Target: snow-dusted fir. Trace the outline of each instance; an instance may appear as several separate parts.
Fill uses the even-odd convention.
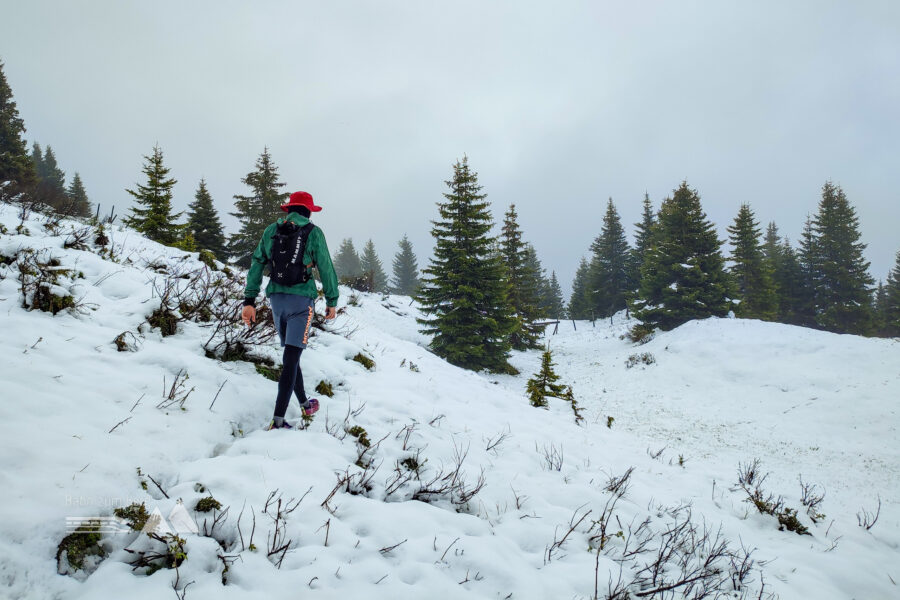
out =
[[[276,220],[282,213],[280,206],[287,202],[289,193],[281,190],[286,184],[280,180],[277,167],[274,163],[267,146],[256,161],[255,169],[242,178],[241,182],[249,188],[249,193],[245,195],[234,195],[235,212],[229,213],[240,221],[240,229],[229,238],[227,251],[238,265],[247,268],[250,264],[250,260],[266,228]]]

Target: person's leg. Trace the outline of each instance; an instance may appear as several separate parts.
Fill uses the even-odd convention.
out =
[[[299,365],[299,360],[298,362],[296,376],[294,386],[294,392],[301,405],[306,405],[308,400],[305,392],[304,385],[302,370]],[[302,348],[301,351],[302,354]]]
[[[299,368],[299,358],[302,350],[299,346],[285,345],[283,356],[283,369],[279,380],[278,389],[274,414],[274,424],[275,428],[283,426],[284,418],[289,402],[292,391],[293,392]]]

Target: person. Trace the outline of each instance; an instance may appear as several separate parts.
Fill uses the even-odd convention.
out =
[[[284,419],[293,392],[300,402],[302,414],[308,416],[316,412],[319,406],[318,399],[306,397],[299,359],[308,342],[309,331],[315,311],[315,303],[318,293],[315,281],[311,276],[304,282],[284,286],[276,282],[273,273],[265,291],[271,305],[275,325],[283,349],[283,368],[279,381],[273,418],[268,430],[293,427]],[[270,265],[276,233],[293,230],[288,221],[301,229],[307,236],[300,269],[308,275],[313,265],[318,268],[326,302],[326,320],[334,319],[339,295],[337,278],[322,230],[310,222],[311,213],[321,211],[321,207],[314,204],[312,196],[308,192],[299,191],[291,194],[288,203],[280,207],[288,214],[267,227],[252,257],[245,290],[242,320],[248,326],[256,321],[256,298],[260,290],[264,267]]]

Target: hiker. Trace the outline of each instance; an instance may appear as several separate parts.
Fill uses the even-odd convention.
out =
[[[311,267],[316,266],[322,281],[326,303],[325,319],[334,319],[339,292],[337,278],[322,230],[310,222],[311,212],[321,211],[322,207],[315,205],[310,193],[299,191],[291,194],[289,201],[280,208],[288,214],[267,227],[253,255],[246,283],[242,320],[248,326],[256,321],[255,301],[260,289],[264,266],[270,268],[270,280],[266,288],[266,295],[270,300],[275,326],[283,348],[283,369],[280,377],[273,419],[268,429],[293,428],[284,418],[292,392],[298,397],[304,417],[314,414],[319,408],[318,399],[306,397],[299,361],[303,349],[307,347],[309,331],[315,312],[315,300],[318,295],[316,284],[310,273]]]

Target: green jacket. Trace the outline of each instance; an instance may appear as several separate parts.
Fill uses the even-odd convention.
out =
[[[303,257],[304,264],[314,264],[318,268],[328,308],[336,306],[339,295],[337,278],[322,230],[316,225],[309,234]],[[244,295],[247,301],[255,300],[260,290],[264,268],[268,266],[271,254],[274,234],[278,225],[290,220],[301,227],[309,223],[309,219],[296,213],[290,213],[267,227],[252,257]],[[287,293],[316,299],[318,295],[315,279],[311,278],[305,283],[289,286],[285,286],[269,281],[265,291],[267,296],[277,293]]]

